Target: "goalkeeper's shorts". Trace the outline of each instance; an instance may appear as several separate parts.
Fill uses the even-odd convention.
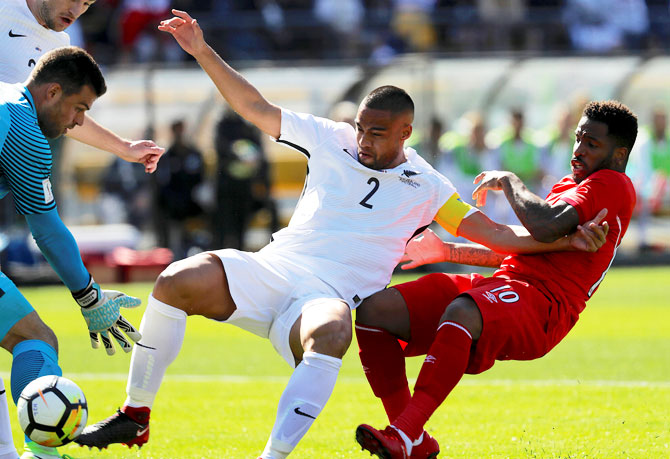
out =
[[[17,322],[29,314],[35,310],[22,294],[21,294],[15,284],[5,274],[0,272],[0,341],[4,338]]]
[[[475,343],[471,352],[466,374],[480,373],[492,367],[496,360],[532,360],[543,356],[562,340],[577,321],[579,315],[549,298],[533,286],[523,281],[498,277],[484,277],[478,274],[462,275],[435,273],[423,277],[417,280],[394,286],[402,295],[407,305],[410,317],[411,341],[403,348],[406,356],[422,355],[427,353],[433,341],[442,316],[448,306],[456,297],[466,295],[474,300],[482,315],[483,325],[481,336]]]

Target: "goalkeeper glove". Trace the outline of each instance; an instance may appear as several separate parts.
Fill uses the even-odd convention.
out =
[[[120,314],[120,307],[133,308],[141,305],[141,300],[118,291],[101,289],[91,276],[89,283],[84,289],[72,293],[73,297],[81,307],[81,312],[87,324],[92,347],[96,350],[99,346],[99,334],[108,355],[114,355],[115,348],[109,336],[111,334],[125,352],[130,352],[132,345],[119,330],[120,329],[131,339],[136,342],[140,340],[141,334],[125,319]]]

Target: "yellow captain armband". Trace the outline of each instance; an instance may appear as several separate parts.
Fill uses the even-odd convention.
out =
[[[454,193],[438,211],[434,219],[437,223],[454,236],[457,236],[457,231],[459,226],[463,219],[478,210],[462,200],[457,193]]]

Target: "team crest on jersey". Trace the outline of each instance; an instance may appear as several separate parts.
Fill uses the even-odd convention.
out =
[[[399,177],[400,181],[414,188],[419,188],[421,184],[416,181],[411,179],[412,175],[413,176],[419,175],[419,172],[417,172],[409,170],[403,170],[402,174]]]

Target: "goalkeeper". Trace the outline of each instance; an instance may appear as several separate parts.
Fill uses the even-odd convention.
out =
[[[101,340],[108,354],[113,355],[115,350],[110,334],[126,353],[132,349],[131,343],[119,330],[123,331],[132,340],[137,341],[141,335],[119,314],[120,307],[137,307],[141,301],[120,292],[102,290],[89,274],[82,261],[76,241],[60,219],[50,183],[52,157],[47,138],[57,138],[68,130],[83,123],[86,112],[97,98],[105,93],[106,87],[103,76],[96,62],[84,50],[74,47],[62,47],[46,53],[39,61],[25,83],[13,84],[0,83],[0,199],[12,191],[18,213],[24,215],[34,239],[47,260],[73,295],[87,324],[92,346],[97,349]],[[0,345],[13,354],[11,374],[11,391],[15,404],[26,385],[40,376],[63,373],[58,364],[58,344],[55,334],[40,318],[37,313],[8,277],[0,272]],[[16,457],[8,427],[0,429],[0,459]],[[40,447],[39,457],[29,443],[23,457],[61,458],[55,448]]]

